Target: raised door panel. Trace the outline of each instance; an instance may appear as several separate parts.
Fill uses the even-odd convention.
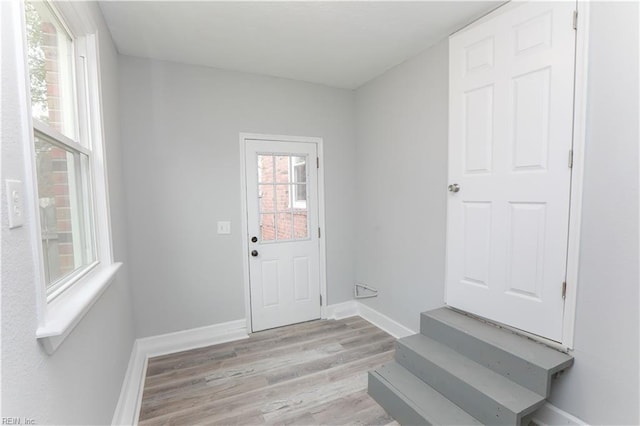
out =
[[[491,240],[491,218],[492,216],[491,203],[485,202],[464,202],[464,246],[462,283],[472,285],[485,287],[489,287],[489,279]]]
[[[261,281],[262,303],[262,307],[278,306],[280,300],[280,282],[278,270],[278,260],[265,260],[260,263],[261,271]]]
[[[488,86],[469,91],[464,96],[464,154],[465,162],[464,170],[465,174],[490,173],[492,169],[493,127],[493,86]]]
[[[517,297],[526,297],[537,301],[541,300],[543,283],[546,225],[546,203],[509,203],[509,238],[507,250],[507,261],[506,265],[508,269],[507,280],[508,285],[507,292]]]
[[[295,257],[293,260],[293,267],[294,271],[293,275],[294,279],[294,301],[306,301],[310,299],[311,292],[310,285],[311,286],[309,261],[308,257]]]
[[[547,167],[549,138],[550,90],[550,77],[551,69],[547,67],[526,74],[515,77],[512,81],[513,103],[512,107],[513,115],[512,121],[513,125],[512,139],[513,147],[513,158],[512,171],[545,170]]]

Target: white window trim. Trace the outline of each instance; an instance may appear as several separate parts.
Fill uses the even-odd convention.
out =
[[[37,193],[37,179],[34,147],[34,121],[31,114],[30,89],[28,74],[26,28],[24,17],[24,5],[14,8],[15,18],[22,24],[16,27],[16,39],[21,41],[22,49],[16,62],[19,75],[24,79],[20,87],[24,118],[23,123],[23,132],[30,137],[25,141],[24,148],[26,166],[25,187],[28,193],[25,198],[28,204],[34,265],[34,278],[36,289],[38,321],[36,336],[48,354],[53,353],[67,337],[114,280],[116,274],[122,265],[113,261],[109,207],[107,173],[105,158],[100,73],[98,29],[95,22],[88,16],[79,11],[77,5],[70,1],[57,1],[55,5],[56,12],[59,13],[75,38],[86,41],[87,85],[89,92],[86,97],[90,135],[88,135],[92,147],[91,164],[91,182],[93,197],[96,255],[98,262],[82,275],[77,277],[73,285],[52,301],[48,303],[43,258],[41,247],[41,232]]]

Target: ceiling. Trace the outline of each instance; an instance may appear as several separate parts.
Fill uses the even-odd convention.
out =
[[[312,2],[290,1],[273,2],[219,1],[101,1],[100,6],[119,52],[124,55],[158,59],[293,79],[343,88],[354,89],[432,45],[439,40],[498,6],[503,1],[433,1],[415,2],[393,1],[340,1]]]

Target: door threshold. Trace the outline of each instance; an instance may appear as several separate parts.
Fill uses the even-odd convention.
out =
[[[545,345],[553,349],[566,353],[570,351],[569,347],[559,342],[534,334],[520,329],[485,318],[448,305],[444,305],[449,309],[466,316],[490,325],[499,328],[506,330],[512,333]]]

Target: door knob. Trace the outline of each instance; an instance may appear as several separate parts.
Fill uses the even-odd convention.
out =
[[[451,192],[456,193],[460,191],[460,186],[456,183],[452,184],[451,183],[448,187],[448,190]]]
[[[256,243],[258,240],[259,239],[255,236],[254,235],[251,239],[251,242]]]
[[[252,250],[251,253],[252,256],[254,257],[258,256],[258,251],[256,250]]]

